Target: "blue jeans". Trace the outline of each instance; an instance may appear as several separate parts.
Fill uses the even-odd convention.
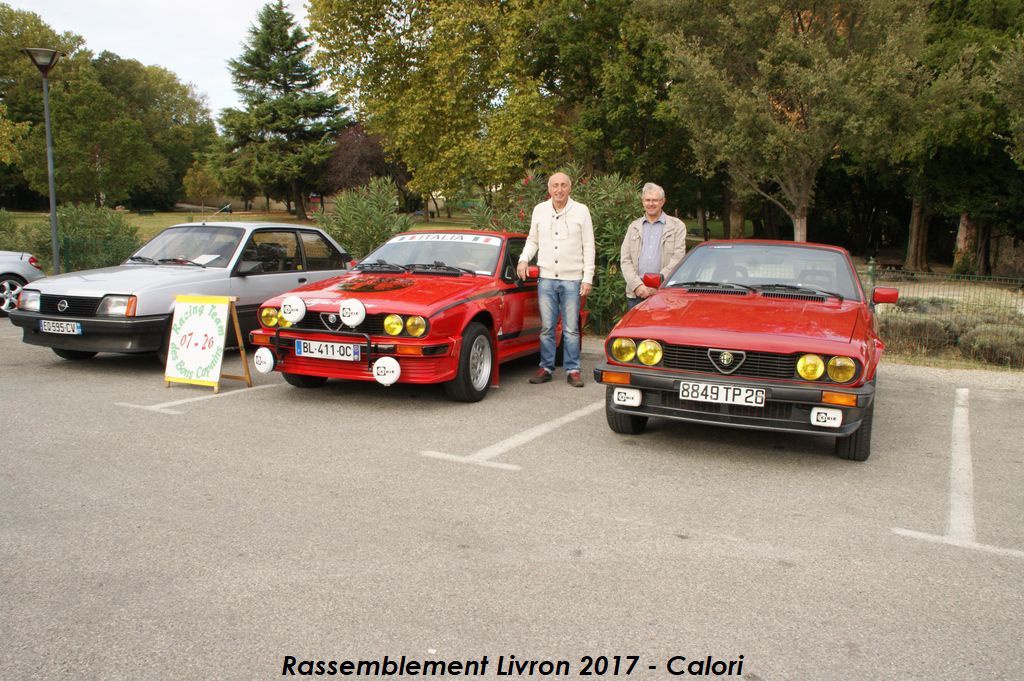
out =
[[[580,337],[579,328],[580,296],[579,292],[581,281],[540,278],[538,282],[538,295],[541,318],[540,347],[541,360],[540,367],[552,373],[555,365],[556,344],[555,329],[560,316],[562,320],[563,348],[564,367],[567,372],[580,370]]]
[[[644,301],[646,299],[638,297],[630,298],[627,297],[627,311],[632,309]]]

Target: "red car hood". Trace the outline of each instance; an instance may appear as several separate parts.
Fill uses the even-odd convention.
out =
[[[766,298],[759,295],[734,295],[696,294],[663,290],[625,316],[614,331],[614,335],[655,338],[675,344],[757,348],[769,351],[795,351],[794,337],[810,341],[849,343],[853,337],[862,308],[860,301],[839,301],[833,298],[823,301]]]
[[[310,309],[321,311],[335,310],[340,300],[356,298],[364,304],[368,314],[381,313],[417,314],[428,316],[436,309],[448,303],[474,295],[479,290],[493,285],[494,279],[489,276],[477,275],[450,276],[427,274],[386,274],[355,272],[308,285],[274,298],[269,304],[278,304],[286,295],[296,295],[302,298]]]

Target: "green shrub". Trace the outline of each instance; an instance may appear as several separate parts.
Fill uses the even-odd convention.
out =
[[[878,316],[879,334],[890,351],[898,353],[928,352],[950,347],[955,344],[957,339],[956,330],[950,320],[915,312],[901,313],[897,312]]]
[[[34,235],[36,231],[42,231],[42,227],[38,224],[30,225],[19,224],[15,217],[4,209],[0,209],[0,250],[33,252],[34,255],[43,255],[33,251]],[[52,251],[48,242],[46,249],[47,254]],[[48,222],[45,233],[49,235]]]
[[[109,266],[121,263],[141,245],[137,227],[129,222],[126,213],[92,206],[65,205],[57,209],[58,232],[62,248],[63,271],[75,271]],[[34,253],[44,265],[44,270],[52,267],[52,244],[49,227],[45,225],[32,229],[29,239],[30,248],[26,249]]]
[[[998,324],[983,324],[972,329],[960,337],[958,344],[961,352],[965,357],[983,360],[990,363],[1015,368],[1024,368],[1024,327]]]
[[[333,209],[328,213],[320,213],[315,216],[317,224],[344,246],[354,257],[361,258],[396,234],[412,228],[413,224],[410,216],[398,213],[397,188],[389,179],[373,177],[367,185],[343,192],[336,197]]]
[[[950,312],[956,308],[958,303],[955,299],[940,297],[909,297],[900,297],[895,305],[902,311],[933,314]]]

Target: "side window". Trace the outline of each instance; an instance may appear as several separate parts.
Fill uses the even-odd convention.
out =
[[[305,257],[306,267],[309,271],[317,271],[343,269],[348,259],[320,234],[309,232],[299,232]]]
[[[303,269],[299,251],[298,240],[296,234],[290,231],[260,231],[253,233],[243,252],[242,261],[258,261],[261,265],[261,272],[266,273],[298,271]]]
[[[511,281],[515,279],[516,268],[520,257],[525,247],[525,239],[509,239],[508,246],[501,273],[504,280]]]

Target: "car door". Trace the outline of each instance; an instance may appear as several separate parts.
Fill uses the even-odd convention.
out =
[[[503,288],[502,320],[498,335],[499,351],[502,355],[531,351],[539,345],[540,317],[536,282],[521,282],[516,277],[516,266],[525,245],[525,238],[514,238],[509,240],[499,273]]]
[[[231,283],[231,293],[239,299],[236,305],[244,334],[257,327],[256,312],[262,302],[279,294],[302,286],[310,282],[310,276],[304,265],[299,237],[295,230],[261,229],[252,232],[245,244],[232,274]]]

